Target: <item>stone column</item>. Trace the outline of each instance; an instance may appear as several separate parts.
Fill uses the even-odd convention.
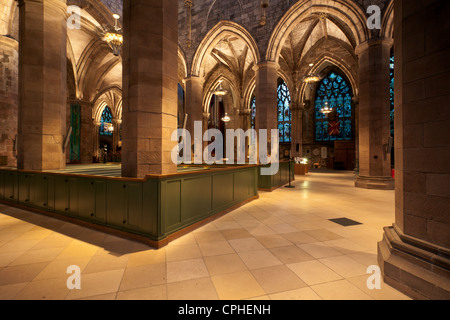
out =
[[[67,12],[66,1],[52,0],[19,0],[20,26],[19,55],[19,118],[18,157],[18,168],[30,170],[63,169],[65,165],[65,155],[62,150],[64,137],[66,133],[66,109],[67,101],[66,90],[67,80],[66,76],[67,70],[66,66],[67,62],[66,48],[67,30],[66,16]]]
[[[171,161],[171,153],[177,142],[171,140],[172,132],[177,130],[178,86],[178,76],[177,72],[178,60],[178,0],[160,0],[156,1],[140,0],[124,0],[123,9],[124,42],[123,55],[123,136],[122,159],[122,176],[142,178],[148,174],[169,174],[177,172],[177,165]]]
[[[10,167],[15,167],[17,164],[16,153],[14,150],[15,141],[18,128],[18,63],[19,59],[18,52],[18,42],[14,39],[4,36],[0,36],[0,122],[0,157],[6,157],[6,163],[3,163]],[[2,161],[0,159],[0,166],[2,165]]]
[[[112,149],[113,154],[115,154],[117,153],[117,149],[120,139],[120,126],[122,122],[122,120],[118,119],[113,119],[113,151]]]
[[[357,176],[359,175],[359,98],[357,97],[353,97],[353,109],[355,113],[355,167],[354,171]]]
[[[450,1],[418,1],[394,0],[395,19],[395,146],[396,174],[395,183],[396,191],[395,222],[393,226],[385,228],[383,240],[378,247],[378,259],[386,283],[404,292],[414,298],[423,299],[450,299],[450,165],[450,141],[448,134],[450,87],[450,69],[448,65],[448,54],[450,49],[447,18],[450,14]]]
[[[97,131],[95,131],[95,126],[92,121],[92,116],[93,102],[87,101],[78,101],[81,106],[81,146],[80,150],[81,156],[81,163],[92,163],[93,158],[92,157],[92,146],[93,136],[99,132],[97,127]]]
[[[260,129],[277,129],[278,127],[277,93],[277,86],[279,65],[274,62],[267,61],[259,63],[255,68],[256,76],[256,87],[255,91],[256,99],[256,113],[255,126],[257,131]],[[268,140],[270,137],[270,130],[268,133]]]
[[[303,109],[300,103],[294,102],[291,107],[291,111],[292,119],[291,121],[292,125],[292,135],[291,154],[292,158],[299,157],[303,157],[303,147],[302,149],[303,143]]]
[[[191,135],[192,140],[191,143],[192,156],[194,155],[194,151],[193,147],[194,143],[194,122],[199,121],[203,122],[203,106],[202,102],[203,98],[203,89],[204,79],[198,77],[192,76],[185,79],[186,87],[186,112],[188,116],[186,128]],[[207,129],[203,128],[203,132]]]
[[[356,187],[374,189],[394,189],[394,181],[391,176],[391,158],[386,147],[388,145],[390,134],[390,93],[389,89],[390,75],[389,63],[392,40],[370,40],[357,47],[356,52],[359,58],[359,175],[355,183]]]
[[[93,121],[94,131],[92,136],[93,142],[93,146],[92,155],[95,159],[99,160],[99,155],[100,157],[99,150],[99,146],[100,148],[99,141],[99,131],[101,126],[101,122]]]

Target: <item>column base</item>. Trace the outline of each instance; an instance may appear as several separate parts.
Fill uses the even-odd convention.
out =
[[[414,299],[450,300],[450,250],[403,234],[395,224],[394,226],[384,228],[384,233],[383,240],[378,243],[378,262],[384,278],[384,282],[409,296]]]
[[[395,188],[395,182],[393,178],[389,177],[370,177],[358,176],[357,179],[355,183],[355,187],[368,189],[389,190],[394,190]]]

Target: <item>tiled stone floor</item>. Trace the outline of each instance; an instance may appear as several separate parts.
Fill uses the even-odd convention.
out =
[[[329,173],[314,172],[305,177],[296,176],[295,189],[280,188],[271,193],[260,192],[260,198],[197,230],[171,243],[163,249],[155,250],[141,244],[15,208],[0,205],[0,299],[153,299],[157,300],[230,299],[308,299],[344,299],[359,300],[368,299],[397,300],[410,298],[383,283],[380,290],[368,290],[366,283],[370,275],[366,273],[369,265],[376,265],[377,242],[382,239],[383,227],[391,225],[394,220],[394,192],[354,189],[354,175],[350,173]],[[81,290],[68,290],[66,283],[69,276],[66,272],[69,265],[78,265],[81,270]],[[358,221],[362,225],[343,227],[327,219],[344,217]]]

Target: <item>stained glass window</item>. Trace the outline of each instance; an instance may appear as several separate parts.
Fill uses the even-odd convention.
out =
[[[256,98],[257,97],[253,96],[250,103],[250,107],[251,121],[251,128],[254,129],[255,129],[256,123],[255,125],[256,113]]]
[[[114,133],[110,130],[108,130],[112,125],[112,118],[113,120],[111,109],[107,106],[106,106],[102,114],[101,121],[101,123],[99,131],[100,135],[105,136],[112,136],[113,134]]]
[[[391,127],[390,125],[391,131],[391,135],[393,138],[394,134],[394,56],[392,55],[390,59],[390,108],[390,119]]]
[[[277,93],[278,95],[278,118],[279,140],[280,143],[287,142],[291,142],[291,117],[290,104],[291,100],[289,90],[285,82],[280,79],[279,81]]]
[[[315,99],[315,137],[316,141],[321,141],[352,140],[352,99],[350,87],[347,82],[342,76],[335,72],[331,72],[328,76],[323,79],[319,84]],[[327,102],[333,112],[327,115],[322,113],[321,110]]]

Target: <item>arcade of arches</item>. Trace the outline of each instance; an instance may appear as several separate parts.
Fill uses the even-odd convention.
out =
[[[444,122],[448,120],[449,72],[447,59],[449,51],[447,16],[450,12],[449,1],[372,0],[381,10],[381,28],[372,30],[367,27],[367,0],[270,0],[263,21],[260,0],[193,1],[177,0],[143,1],[117,0],[0,0],[0,165],[26,170],[59,170],[71,165],[107,162],[121,162],[123,177],[141,178],[148,174],[170,174],[178,172],[169,155],[177,142],[171,141],[171,131],[183,126],[193,133],[195,121],[201,121],[204,129],[280,129],[280,157],[306,158],[318,168],[355,171],[355,188],[395,190],[395,220],[393,226],[386,229],[379,245],[378,259],[386,281],[414,298],[449,298],[450,210],[450,146]],[[121,54],[117,57],[99,35],[114,27],[113,13],[120,15],[119,24],[123,29],[124,43]],[[69,29],[67,6],[81,7],[81,29]],[[304,77],[312,73],[319,76],[319,82],[305,83]],[[69,127],[72,133],[67,148],[62,149]],[[224,97],[213,94],[220,85],[227,93]],[[320,110],[326,105],[334,111],[325,116]],[[225,126],[221,120],[226,113],[231,119]]]

